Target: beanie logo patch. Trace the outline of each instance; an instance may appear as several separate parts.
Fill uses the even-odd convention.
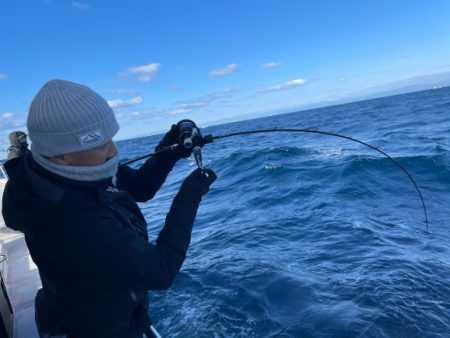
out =
[[[78,136],[80,143],[81,147],[85,147],[90,146],[94,144],[100,143],[104,141],[103,132],[99,129],[97,129]]]

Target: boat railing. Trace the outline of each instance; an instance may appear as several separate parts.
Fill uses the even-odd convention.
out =
[[[0,179],[7,179],[8,177],[5,169],[3,165],[0,165]]]

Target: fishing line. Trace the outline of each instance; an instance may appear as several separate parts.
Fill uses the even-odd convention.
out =
[[[209,135],[205,135],[203,138],[204,143],[211,143],[215,140],[236,136],[261,133],[284,132],[296,132],[318,134],[332,136],[352,141],[366,146],[380,153],[395,163],[407,176],[413,184],[419,196],[423,208],[427,232],[429,232],[429,225],[426,206],[420,189],[413,177],[411,175],[404,166],[385,152],[378,148],[365,142],[358,140],[358,139],[335,133],[316,130],[289,128],[275,128],[273,129],[265,129],[244,131],[229,133],[217,136]],[[175,144],[169,147],[165,147],[155,152],[144,155],[120,164],[121,165],[127,165],[162,152],[170,151],[174,150],[181,145]]]

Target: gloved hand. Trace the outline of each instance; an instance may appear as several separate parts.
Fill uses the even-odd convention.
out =
[[[176,125],[172,125],[171,129],[166,133],[155,149],[155,152],[159,152],[162,148],[170,146],[174,144],[179,143],[180,129],[179,127],[181,123],[188,120],[180,120]],[[186,148],[182,145],[179,145],[176,149],[166,152],[174,155],[170,157],[172,157],[176,160],[183,158],[187,158],[192,155],[193,148]],[[201,143],[200,146],[204,146]]]
[[[218,178],[212,169],[208,169],[206,168],[202,170],[198,168],[191,173],[185,180],[182,184],[179,192],[181,196],[182,195],[188,195],[197,197],[201,197],[209,191],[209,188],[213,182]]]
[[[21,148],[24,143],[27,147],[26,139],[27,135],[24,132],[20,131],[14,131],[9,134],[10,145],[13,146],[17,146],[15,147]]]
[[[28,145],[27,140],[27,136],[24,132],[20,131],[14,131],[9,134],[10,146],[8,149],[8,154],[6,158],[11,159],[23,156],[27,150]]]

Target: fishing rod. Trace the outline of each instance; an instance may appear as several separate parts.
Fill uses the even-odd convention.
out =
[[[318,134],[332,136],[352,141],[366,146],[380,153],[395,163],[407,176],[413,184],[419,196],[423,208],[426,227],[426,231],[429,232],[429,224],[426,206],[420,189],[415,180],[403,165],[382,150],[374,146],[355,138],[335,133],[317,130],[290,128],[283,128],[263,129],[253,130],[234,132],[216,136],[210,135],[202,136],[199,129],[192,121],[186,120],[181,122],[180,126],[183,127],[183,123],[192,122],[191,126],[192,130],[195,130],[193,134],[179,140],[179,142],[167,147],[164,147],[154,152],[136,158],[120,164],[121,165],[127,165],[135,162],[144,159],[162,152],[173,151],[182,146],[189,148],[194,145],[193,154],[199,168],[203,170],[200,147],[207,143],[211,143],[215,140],[237,136],[262,133],[285,132],[296,132]]]

